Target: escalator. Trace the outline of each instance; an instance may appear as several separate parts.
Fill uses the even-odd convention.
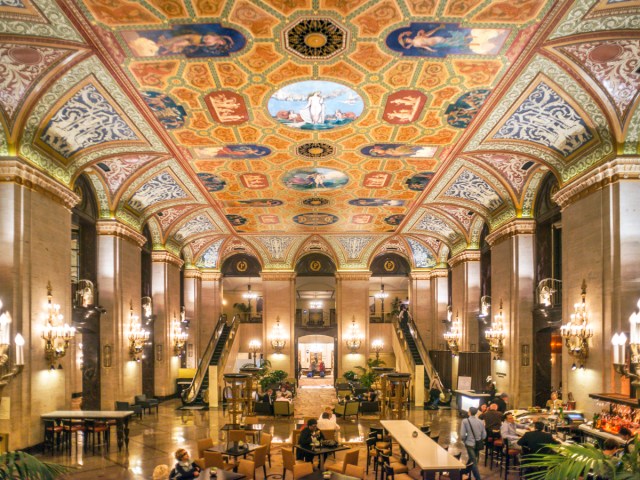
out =
[[[182,394],[182,401],[184,405],[208,405],[209,380],[209,366],[217,366],[222,368],[225,360],[225,354],[228,350],[227,345],[234,335],[239,323],[239,320],[236,315],[229,324],[226,320],[226,316],[221,316],[204,353],[193,380],[191,384]]]

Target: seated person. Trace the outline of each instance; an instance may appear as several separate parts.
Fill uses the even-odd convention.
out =
[[[517,433],[516,427],[515,418],[513,414],[509,412],[504,415],[504,421],[501,426],[500,431],[502,439],[508,440],[510,448],[518,449],[519,447],[517,443],[520,437]]]
[[[489,435],[490,435],[492,431],[500,430],[502,424],[503,416],[498,410],[498,405],[494,403],[489,406],[487,411],[481,414],[479,418],[485,422],[485,428]]]
[[[551,393],[551,397],[546,403],[546,408],[550,410],[557,410],[561,408],[562,406],[562,400],[559,399],[558,396],[557,392],[553,392]]]
[[[343,404],[347,402],[351,401],[351,397],[348,393],[343,399],[339,399],[339,404]]]
[[[314,445],[319,445],[324,438],[322,432],[318,429],[317,420],[313,419],[309,419],[306,426],[300,433],[298,441],[298,446],[311,451]],[[310,453],[302,451],[301,449],[296,449],[296,456],[297,460],[303,460],[306,462],[312,462],[314,455]]]
[[[315,362],[311,362],[309,369],[309,373],[308,371],[307,376],[309,378],[312,378],[314,375],[317,369],[316,364]]]
[[[290,401],[292,400],[292,393],[283,385],[277,393],[276,400],[280,399],[284,399]]]
[[[551,433],[544,432],[544,423],[540,421],[536,421],[534,424],[534,431],[526,432],[516,443],[521,446],[526,453],[548,453],[546,445],[551,444],[558,444],[559,442],[554,439]]]
[[[318,368],[319,376],[322,378],[326,377],[325,376],[325,365],[323,361],[320,361]]]
[[[607,456],[616,456],[621,451],[621,447],[619,443],[615,440],[611,438],[608,438],[604,441],[602,449],[602,453]]]
[[[377,399],[377,393],[373,388],[369,388],[368,393],[367,391],[364,395],[362,400],[370,402],[375,402]]]
[[[318,428],[321,430],[339,430],[340,426],[337,423],[335,415],[326,411],[324,411],[317,423]]]
[[[185,449],[181,448],[175,452],[175,457],[178,461],[175,465],[170,474],[170,480],[183,480],[197,478],[200,476],[201,468],[194,462],[190,461],[189,453]]]
[[[620,429],[618,433],[622,438],[625,441],[624,448],[625,453],[629,453],[635,450],[635,447],[634,443],[635,439],[635,435],[628,428],[623,426]]]
[[[274,394],[273,389],[269,388],[260,398],[260,402],[272,404],[274,400]]]

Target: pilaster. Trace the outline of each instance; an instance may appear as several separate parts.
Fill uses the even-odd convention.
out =
[[[196,342],[197,344],[196,350],[198,354],[197,358],[204,353],[216,325],[223,310],[222,300],[223,296],[223,289],[222,274],[218,272],[203,270],[201,274],[200,318],[198,323],[197,336]]]
[[[295,308],[295,272],[283,272],[263,271],[261,275],[264,300],[263,309],[263,334],[262,343],[266,359],[271,361],[273,369],[281,369],[288,373],[290,377],[295,377],[294,338]],[[281,353],[276,353],[270,343],[271,334],[278,318],[280,321],[281,331],[285,336],[286,344]]]
[[[186,364],[186,368],[197,368],[197,360],[204,351],[199,348],[200,331],[201,327],[200,324],[203,320],[204,315],[201,307],[202,301],[202,273],[195,267],[185,268],[184,275],[184,299],[185,315],[190,321],[188,332],[189,336],[185,346]]]
[[[478,351],[479,337],[477,314],[479,306],[480,292],[480,250],[466,250],[449,259],[452,278],[452,311],[454,319],[458,316],[462,324],[462,338],[460,350],[471,351]]]
[[[448,269],[438,268],[428,271],[411,272],[410,277],[410,311],[427,350],[440,349],[444,341],[442,336],[447,328],[442,321],[447,316],[448,294]]]

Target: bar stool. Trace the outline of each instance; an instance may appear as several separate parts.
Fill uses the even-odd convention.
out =
[[[503,458],[503,453],[504,443],[499,431],[497,431],[492,432],[494,437],[492,446],[490,464],[490,470],[495,462],[500,466]]]
[[[505,438],[503,441],[504,443],[503,460],[500,464],[500,476],[502,472],[502,466],[504,462],[505,470],[505,480],[507,479],[510,472],[514,472],[518,473],[518,478],[520,478],[521,471],[519,461],[519,457],[521,450],[514,448],[509,448],[509,440]]]

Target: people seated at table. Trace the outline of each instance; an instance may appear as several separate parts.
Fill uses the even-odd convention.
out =
[[[503,418],[503,414],[498,411],[498,405],[494,403],[489,406],[487,411],[480,415],[479,419],[484,420],[485,429],[489,432],[500,430],[502,423]]]
[[[287,401],[291,401],[292,399],[292,393],[288,390],[287,390],[285,386],[282,386],[276,395],[276,401],[280,401],[284,400]]]
[[[503,392],[500,396],[494,399],[493,402],[494,403],[498,405],[498,411],[499,411],[504,414],[507,410],[508,394]]]
[[[366,401],[371,402],[375,402],[377,399],[377,393],[374,389],[370,387],[368,391],[363,394],[363,400]]]
[[[351,401],[351,395],[348,394],[343,397],[345,398],[339,398],[338,402],[339,404],[343,404],[347,402]]]
[[[310,364],[309,370],[307,374],[308,379],[309,378],[312,378],[317,370],[317,366],[315,361],[312,361]]]
[[[515,419],[514,415],[512,413],[508,413],[504,415],[504,421],[501,426],[500,431],[502,438],[508,440],[510,448],[518,449],[519,447],[517,443],[520,437],[517,433]]]
[[[274,394],[273,389],[269,388],[262,396],[261,394],[260,400],[261,402],[266,403],[272,404],[275,398]]]
[[[546,408],[550,410],[557,410],[561,408],[563,404],[562,405],[562,400],[558,398],[558,396],[557,392],[553,392],[551,393],[551,397],[546,403]]]
[[[312,446],[319,446],[324,437],[322,433],[318,428],[318,421],[314,419],[310,419],[307,421],[307,425],[301,432],[298,441],[298,446],[307,450],[312,450]],[[314,457],[313,453],[306,452],[300,449],[296,449],[296,456],[297,460],[303,460],[306,462],[312,462]]]
[[[463,442],[466,448],[468,456],[468,466],[470,463],[473,476],[476,480],[481,480],[478,464],[478,459],[481,449],[481,442],[486,439],[487,434],[484,426],[481,420],[476,416],[478,411],[476,407],[470,407],[468,413],[468,417],[461,422],[460,431],[460,438]]]
[[[333,407],[329,406],[326,406],[323,412],[318,419],[318,421],[322,418],[324,413],[328,413],[329,415],[330,420],[335,421],[337,421],[337,418],[334,412]],[[339,430],[339,425],[338,428]]]
[[[560,443],[553,437],[552,433],[544,432],[544,423],[540,421],[536,421],[534,424],[534,430],[526,432],[516,443],[523,448],[523,452],[528,453],[548,453],[548,449],[546,445]]]
[[[200,477],[201,468],[196,463],[191,461],[188,451],[180,447],[175,453],[175,457],[178,462],[175,465],[170,474],[170,480],[184,480],[196,478]]]
[[[318,429],[323,430],[339,430],[340,426],[337,424],[336,417],[330,413],[325,411],[321,416],[317,423]]]

